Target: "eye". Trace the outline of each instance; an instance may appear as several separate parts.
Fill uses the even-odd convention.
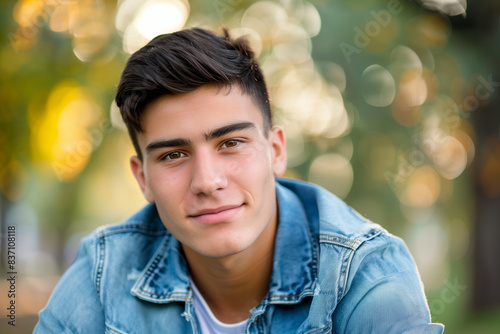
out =
[[[183,153],[178,151],[174,151],[164,155],[159,159],[164,160],[176,160],[181,158],[187,155]]]
[[[222,145],[223,148],[232,148],[237,147],[240,143],[241,145],[241,141],[230,139],[232,140],[229,140],[225,141]]]

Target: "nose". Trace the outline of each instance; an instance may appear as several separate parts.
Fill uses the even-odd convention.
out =
[[[225,163],[219,158],[207,152],[208,153],[200,153],[196,155],[193,160],[191,186],[191,191],[195,194],[209,196],[215,192],[223,189],[227,187],[228,181],[225,172]]]

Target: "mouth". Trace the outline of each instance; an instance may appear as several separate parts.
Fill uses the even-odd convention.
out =
[[[234,217],[240,211],[244,204],[239,205],[233,205],[223,206],[216,208],[212,208],[200,210],[188,216],[188,217],[193,219],[203,224],[207,224],[207,225],[219,223],[227,221]]]

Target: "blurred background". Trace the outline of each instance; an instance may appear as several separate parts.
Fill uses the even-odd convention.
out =
[[[222,24],[230,28],[234,36],[247,35],[260,59],[271,93],[276,123],[285,126],[288,143],[289,167],[286,176],[318,183],[339,196],[361,213],[406,240],[423,279],[433,321],[444,323],[448,333],[500,333],[500,132],[500,1],[484,0],[359,0],[355,1],[293,0],[259,1],[233,0],[5,0],[0,3],[0,206],[2,279],[0,285],[1,314],[0,333],[30,333],[60,276],[74,259],[80,239],[100,225],[120,222],[146,203],[128,167],[128,157],[134,153],[116,107],[112,101],[122,68],[130,55],[157,35],[196,25],[217,30]],[[16,327],[7,325],[8,284],[7,227],[16,226]]]

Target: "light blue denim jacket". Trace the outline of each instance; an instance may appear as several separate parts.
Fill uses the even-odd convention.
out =
[[[443,333],[443,325],[431,323],[429,311],[416,267],[403,241],[362,217],[338,198],[321,188],[307,183],[282,179],[277,179],[279,222],[275,245],[273,270],[268,294],[251,312],[247,327],[248,333]],[[199,333],[188,275],[188,267],[178,242],[164,227],[154,205],[149,205],[122,224],[102,227],[83,240],[76,259],[60,280],[47,305],[41,312],[35,333],[175,333]]]

